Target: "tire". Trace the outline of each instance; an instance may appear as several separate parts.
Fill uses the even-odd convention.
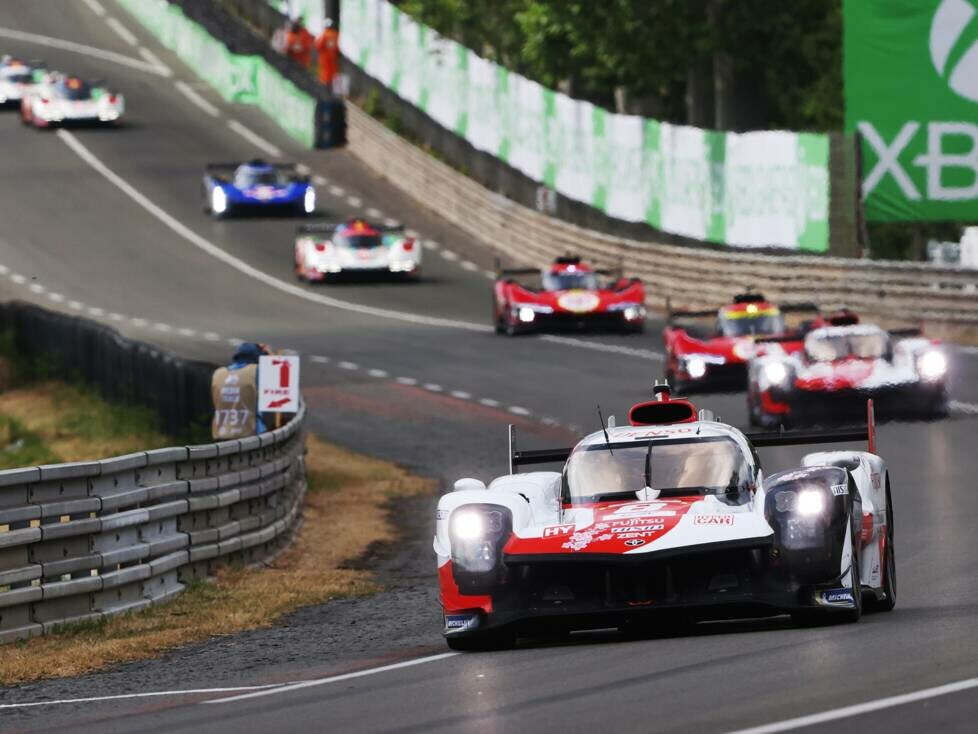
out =
[[[867,601],[867,610],[878,612],[892,611],[896,607],[897,593],[897,576],[895,555],[893,516],[889,484],[889,480],[887,477],[886,500],[887,504],[886,515],[886,553],[883,568],[884,577],[882,587],[883,597],[873,597]]]
[[[485,632],[468,634],[460,636],[455,635],[444,638],[449,649],[460,652],[484,652],[508,649],[512,648],[516,642],[516,633],[510,628],[501,628]]]

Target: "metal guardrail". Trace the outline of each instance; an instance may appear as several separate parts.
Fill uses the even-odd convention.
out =
[[[978,327],[978,271],[949,269],[926,264],[793,255],[767,255],[652,243],[599,233],[542,214],[489,190],[401,138],[355,106],[348,103],[348,140],[351,151],[379,174],[466,233],[496,251],[519,262],[542,267],[558,255],[573,252],[608,266],[622,265],[626,272],[646,280],[649,306],[663,308],[668,297],[677,307],[708,308],[726,301],[734,291],[750,286],[763,290],[770,298],[788,300],[817,300],[825,307],[846,305],[881,321],[922,321],[930,327]]]
[[[305,486],[302,430],[306,406],[282,428],[256,436],[213,444],[159,449],[98,461],[0,471],[0,643],[46,633],[60,626],[136,610],[177,595],[189,581],[210,576],[218,565],[230,563],[250,564],[269,557],[288,543],[299,521]]]

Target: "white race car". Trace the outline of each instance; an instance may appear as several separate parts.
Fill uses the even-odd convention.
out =
[[[19,105],[24,95],[30,92],[41,79],[44,73],[43,66],[40,62],[25,62],[5,54],[0,60],[0,106]]]
[[[21,102],[22,122],[41,128],[69,122],[78,123],[113,124],[120,120],[125,108],[123,95],[111,91],[93,82],[88,82],[76,77],[53,72],[44,75],[43,80],[25,94]]]
[[[438,502],[435,541],[446,640],[451,649],[483,649],[510,645],[518,635],[551,637],[565,630],[615,627],[632,632],[655,631],[708,619],[753,617],[788,614],[801,623],[858,620],[864,608],[892,610],[897,598],[890,480],[884,461],[876,454],[871,402],[866,428],[847,432],[777,433],[746,435],[682,399],[670,399],[667,385],[656,386],[656,400],[635,405],[629,413],[630,427],[609,426],[582,439],[573,449],[511,451],[511,472],[487,485],[476,479],[462,479]],[[798,468],[766,476],[755,449],[766,446],[868,440],[869,451],[848,450],[807,454]],[[562,471],[516,473],[521,465],[563,462]]]
[[[421,277],[421,247],[413,238],[406,236],[401,227],[382,227],[360,219],[352,219],[342,224],[324,224],[302,225],[298,227],[295,245],[295,271],[298,278],[311,282],[325,281],[329,276],[344,274],[385,274],[415,280]]]
[[[813,329],[802,337],[783,337],[771,340],[758,339],[756,352],[748,365],[748,409],[752,424],[770,427],[844,421],[860,414],[867,399],[872,399],[880,417],[911,418],[932,418],[945,416],[948,410],[947,355],[936,341],[922,336],[918,328],[887,332],[875,325],[858,323],[858,318],[850,314],[844,319],[832,319],[831,325]]]

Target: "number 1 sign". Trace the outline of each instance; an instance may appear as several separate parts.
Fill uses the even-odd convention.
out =
[[[298,356],[272,355],[260,356],[258,374],[258,412],[297,412],[299,407],[299,386],[300,360]]]

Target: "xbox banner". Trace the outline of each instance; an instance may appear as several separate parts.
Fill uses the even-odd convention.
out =
[[[863,192],[867,218],[874,221],[978,220],[978,2],[974,0],[844,0],[844,61],[846,130],[859,132],[863,140]]]
[[[786,132],[721,133],[613,113],[546,88],[485,59],[413,20],[385,0],[342,0],[342,54],[402,98],[480,150],[497,157],[539,183],[624,221],[645,222],[663,231],[707,241],[744,247],[772,246],[821,252],[828,248],[829,146],[827,136]]]

